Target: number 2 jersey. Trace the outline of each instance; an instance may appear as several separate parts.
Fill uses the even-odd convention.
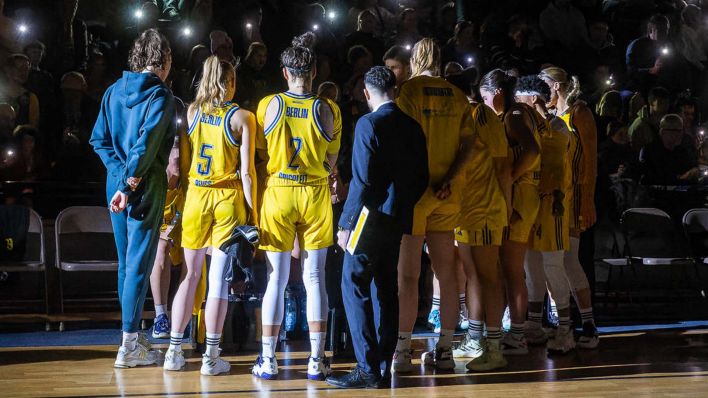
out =
[[[202,187],[234,185],[232,183],[240,179],[240,141],[234,138],[239,135],[231,131],[230,119],[240,107],[234,103],[226,103],[221,106],[213,108],[208,114],[201,109],[196,112],[187,132],[191,149],[190,167],[188,176],[190,185]]]
[[[300,95],[288,92],[284,92],[266,97],[258,104],[257,117],[259,131],[256,141],[256,149],[266,149],[269,157],[267,164],[268,186],[283,185],[325,185],[330,172],[330,167],[327,160],[327,154],[335,154],[339,153],[342,126],[339,108],[328,99],[311,94]],[[332,133],[327,132],[321,122],[318,111],[321,105],[329,106],[333,116],[334,126]],[[277,111],[273,120],[265,121],[266,111],[272,100],[277,102]]]

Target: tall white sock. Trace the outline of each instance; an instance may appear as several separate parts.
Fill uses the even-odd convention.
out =
[[[137,345],[138,334],[137,332],[133,333],[132,333],[123,332],[122,339],[122,346],[127,348],[130,351],[135,350]]]
[[[275,351],[277,343],[277,336],[261,336],[262,346],[262,356],[271,358],[275,357]]]
[[[174,331],[174,330],[170,332],[170,344],[169,349],[171,349],[177,351],[182,351],[182,346],[181,346],[184,333],[178,332],[180,331]]]
[[[311,348],[311,357],[316,358],[322,358],[325,352],[324,350],[326,334],[325,332],[309,332]]]
[[[155,316],[156,318],[163,314],[166,314],[166,305],[155,305]]]
[[[221,335],[220,333],[210,333],[206,332],[206,353],[211,359],[219,357],[219,347],[220,343]]]

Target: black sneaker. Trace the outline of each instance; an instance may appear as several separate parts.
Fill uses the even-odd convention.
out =
[[[345,375],[337,376],[328,376],[325,381],[329,384],[336,387],[343,388],[379,388],[379,384],[380,378],[373,374],[368,374],[356,367],[351,371]]]
[[[577,343],[577,346],[584,349],[596,349],[599,343],[599,338],[597,329],[593,321],[588,321],[583,324],[583,329]]]

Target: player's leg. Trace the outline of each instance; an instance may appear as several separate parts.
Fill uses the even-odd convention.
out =
[[[440,317],[440,284],[436,274],[433,272],[433,282],[432,280],[433,290],[432,305],[427,319],[428,327],[432,329],[435,333],[439,333],[441,328]]]
[[[554,337],[548,341],[547,347],[549,351],[553,351],[565,353],[571,350],[575,347],[575,342],[571,326],[570,315],[570,290],[564,265],[564,251],[554,251],[552,252],[543,252],[543,263],[549,291],[556,304],[559,320],[559,326]]]
[[[524,325],[526,317],[528,298],[524,272],[524,260],[527,247],[527,243],[518,242],[507,239],[503,241],[500,254],[501,262],[505,278],[507,299],[510,307],[511,323],[511,330],[504,342],[504,349],[505,353],[510,354],[523,355],[528,353],[524,333]]]
[[[565,253],[564,263],[568,281],[570,285],[570,289],[578,305],[580,312],[583,325],[583,331],[578,341],[578,346],[582,348],[596,348],[599,343],[599,339],[593,313],[591,297],[591,291],[587,277],[580,263],[578,254],[580,242],[578,237],[570,237],[570,251]]]
[[[468,330],[459,347],[453,350],[453,356],[457,358],[474,358],[482,354],[482,340],[484,325],[484,318],[482,289],[472,255],[472,250],[469,244],[458,241],[457,246],[457,259],[459,264],[462,268],[465,276],[467,293],[466,296],[466,302],[468,317]]]
[[[526,282],[528,294],[528,319],[525,324],[524,333],[528,343],[538,345],[547,343],[548,337],[542,328],[543,311],[543,307],[545,296],[547,290],[546,283],[546,276],[541,252],[536,250],[528,250],[525,257],[524,267],[526,275]]]
[[[420,276],[421,256],[424,239],[424,235],[403,235],[400,248],[398,267],[399,307],[399,317],[398,338],[394,356],[392,368],[394,372],[401,373],[410,372],[412,368],[411,361],[411,336],[417,315],[418,299],[418,281]]]
[[[431,259],[431,265],[440,282],[441,286],[452,286],[452,289],[441,289],[441,329],[434,353],[429,352],[424,354],[423,361],[427,364],[434,364],[439,369],[454,369],[454,361],[452,357],[452,341],[458,318],[457,274],[454,256],[454,235],[452,230],[441,232],[426,232],[426,241],[428,245]],[[434,361],[431,355],[434,354]]]
[[[158,243],[158,247],[152,271],[150,277],[150,284],[155,310],[155,317],[152,334],[153,338],[165,338],[169,337],[170,326],[167,314],[168,294],[170,280],[171,264],[169,257],[169,252],[171,248],[171,243],[164,239],[160,239]]]
[[[481,356],[477,357],[467,364],[467,369],[475,371],[488,371],[504,367],[508,364],[501,353],[502,325],[502,319],[505,307],[504,300],[504,284],[499,259],[499,253],[501,241],[500,231],[487,231],[492,237],[489,245],[472,246],[471,251],[477,273],[482,295],[482,301],[484,305],[484,316],[487,332],[486,343],[483,347],[484,351]]]

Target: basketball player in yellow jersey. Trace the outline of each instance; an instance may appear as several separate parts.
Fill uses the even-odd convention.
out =
[[[542,158],[540,191],[541,205],[532,236],[531,249],[527,252],[525,265],[527,286],[529,294],[528,319],[525,326],[525,336],[529,344],[542,344],[548,341],[547,345],[548,351],[565,353],[576,347],[570,322],[570,309],[569,304],[570,292],[563,260],[564,252],[569,249],[568,203],[567,197],[570,187],[570,166],[568,152],[570,134],[564,121],[548,113],[545,106],[550,97],[550,89],[538,76],[524,76],[516,87],[516,99],[534,108],[548,123],[549,127],[542,136]],[[543,302],[547,288],[556,304],[559,320],[559,327],[551,340],[542,329],[543,309]]]
[[[412,235],[403,235],[398,265],[399,305],[399,336],[391,370],[400,373],[412,371],[410,341],[418,307],[418,281],[420,273],[420,258],[423,242],[427,241],[433,269],[443,287],[457,286],[454,256],[454,229],[458,224],[461,196],[464,182],[461,178],[463,167],[472,154],[475,137],[471,110],[465,94],[455,86],[440,77],[440,49],[432,39],[426,38],[418,42],[412,50],[411,67],[413,77],[401,85],[396,103],[400,109],[418,122],[426,135],[430,180],[429,187],[414,209]],[[439,369],[454,369],[451,346],[454,331],[458,318],[457,289],[441,289],[441,326],[440,335],[434,351],[424,353],[422,359],[425,365],[434,365]]]
[[[340,145],[341,123],[336,105],[312,94],[312,81],[315,76],[316,57],[313,50],[314,34],[309,32],[294,39],[291,45],[281,55],[282,71],[288,85],[288,91],[267,97],[260,102],[257,113],[259,117],[258,151],[267,152],[267,181],[260,212],[261,248],[266,251],[268,282],[262,305],[262,352],[251,371],[256,377],[273,380],[278,374],[275,350],[284,311],[284,292],[289,277],[291,253],[296,235],[299,242],[303,261],[303,281],[307,295],[307,317],[310,335],[311,351],[307,373],[309,379],[324,380],[330,373],[329,361],[325,356],[324,348],[328,305],[325,283],[325,264],[327,248],[333,244],[333,216],[328,182],[331,170],[335,164]]]
[[[590,274],[594,283],[594,262],[591,254],[582,265],[579,258],[580,238],[581,233],[594,225],[596,218],[594,199],[597,165],[597,129],[592,113],[585,103],[577,99],[580,92],[580,84],[577,77],[568,75],[566,71],[557,67],[551,67],[543,70],[539,76],[550,88],[552,96],[548,106],[555,108],[557,116],[565,121],[571,133],[569,153],[571,158],[572,188],[570,195],[570,250],[566,253],[564,261],[570,287],[578,304],[583,324],[583,330],[577,344],[580,348],[594,349],[600,344],[592,310],[592,295],[586,271]],[[592,230],[586,233],[593,234]]]
[[[513,182],[512,193],[512,213],[510,217],[507,237],[503,240],[500,257],[505,279],[512,324],[511,332],[505,335],[502,343],[504,354],[521,355],[528,353],[527,345],[524,336],[524,323],[526,318],[527,296],[523,264],[529,238],[539,208],[538,184],[540,177],[540,147],[539,128],[544,125],[537,120],[536,112],[524,105],[516,103],[514,98],[516,78],[499,69],[495,69],[485,75],[480,82],[480,93],[484,103],[493,109],[501,117],[513,156],[511,178]]]
[[[216,375],[230,371],[230,364],[219,357],[219,347],[226,311],[228,295],[228,283],[224,280],[227,269],[227,255],[218,248],[230,237],[234,228],[247,223],[251,212],[251,223],[256,221],[252,215],[254,204],[253,167],[255,132],[256,126],[253,114],[227,101],[234,96],[236,85],[235,71],[233,65],[221,61],[214,55],[206,60],[195,100],[188,109],[189,129],[180,141],[183,172],[189,179],[182,222],[182,243],[188,275],[181,282],[173,303],[173,318],[169,349],[165,355],[164,369],[169,370],[180,370],[185,364],[181,343],[184,330],[191,317],[195,291],[199,281],[207,249],[211,247],[212,252],[209,270],[209,283],[205,314],[207,350],[202,359],[201,375]]]
[[[487,371],[507,366],[500,349],[501,336],[501,325],[504,308],[503,286],[500,267],[498,262],[503,230],[508,221],[506,201],[496,171],[500,163],[507,163],[508,145],[502,122],[491,108],[483,104],[474,104],[473,117],[477,133],[472,159],[465,166],[465,184],[459,226],[455,235],[458,247],[458,253],[463,266],[467,281],[466,293],[469,322],[467,333],[459,347],[452,351],[455,357],[473,358],[467,365],[468,369],[476,371]],[[482,336],[485,322],[487,327],[487,344],[482,344]]]

